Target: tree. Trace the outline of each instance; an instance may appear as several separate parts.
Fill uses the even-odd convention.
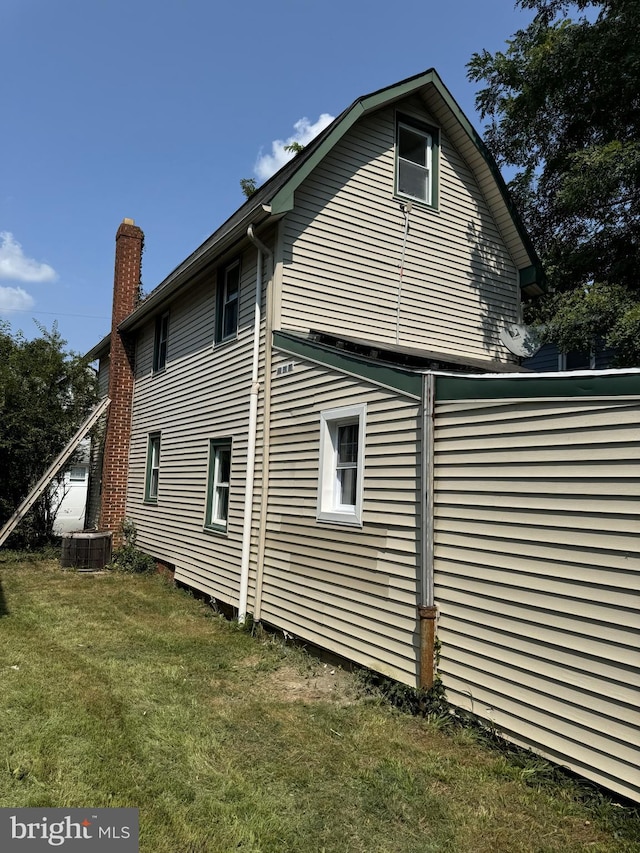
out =
[[[513,36],[504,52],[474,54],[468,66],[469,79],[487,84],[477,93],[476,104],[483,118],[490,118],[485,138],[499,164],[517,169],[509,187],[543,263],[550,294],[529,307],[529,319],[546,325],[546,339],[557,342],[561,350],[589,349],[597,338],[616,348],[618,365],[640,365],[640,0],[576,0],[518,0],[519,7],[536,11],[532,22]],[[567,17],[571,9],[579,13],[577,21]]]
[[[251,178],[241,178],[240,183],[241,189],[246,198],[250,198],[257,190],[257,184],[255,179]]]
[[[40,326],[40,336],[30,341],[25,340],[21,333],[13,335],[7,323],[0,323],[0,527],[8,519],[40,478],[48,466],[69,441],[96,402],[96,376],[83,358],[65,350],[66,342],[61,338],[55,324],[51,332]],[[21,546],[38,546],[51,538],[55,514],[50,494],[44,493],[14,535],[14,542]]]

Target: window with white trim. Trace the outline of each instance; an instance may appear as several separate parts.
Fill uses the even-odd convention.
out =
[[[151,433],[148,439],[147,462],[147,467],[145,485],[145,502],[152,503],[156,503],[158,499],[159,479],[160,451],[160,433]]]
[[[362,526],[362,507],[365,431],[366,419],[366,403],[353,406],[342,407],[321,412],[320,419],[320,451],[317,517],[318,521]]]
[[[232,445],[230,439],[212,439],[210,443],[208,488],[205,521],[205,527],[215,530],[226,532],[228,521],[230,486],[231,456]]]
[[[438,137],[437,131],[425,125],[398,117],[396,132],[396,195],[420,202],[436,208],[436,180]]]

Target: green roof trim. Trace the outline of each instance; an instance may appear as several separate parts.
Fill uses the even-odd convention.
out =
[[[349,353],[343,353],[319,343],[306,340],[293,333],[273,331],[273,346],[280,350],[307,360],[325,365],[330,368],[364,379],[374,384],[396,390],[403,394],[421,400],[422,390],[422,374],[392,366],[386,363],[380,363]]]
[[[440,402],[479,399],[571,398],[594,397],[640,396],[640,372],[607,372],[589,374],[583,373],[546,376],[538,374],[531,376],[521,374],[517,377],[489,376],[485,377],[436,375],[436,400]]]

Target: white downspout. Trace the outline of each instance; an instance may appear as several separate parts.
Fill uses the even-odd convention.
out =
[[[255,468],[255,456],[257,425],[257,415],[259,388],[258,373],[259,367],[263,259],[264,254],[271,257],[272,253],[254,234],[253,224],[248,226],[247,236],[258,250],[255,294],[253,352],[249,415],[247,457],[242,547],[238,612],[238,623],[244,624],[247,614],[247,606],[249,579],[251,535],[252,527],[252,514]]]

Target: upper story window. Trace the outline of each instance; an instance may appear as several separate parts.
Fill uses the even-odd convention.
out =
[[[323,411],[320,417],[320,460],[317,520],[361,526],[362,522],[362,505],[364,462],[364,444],[366,409],[366,404],[358,405]]]
[[[156,319],[154,344],[153,367],[154,372],[160,371],[165,368],[167,356],[168,333],[169,319],[169,314],[167,311]]]
[[[156,503],[158,498],[160,455],[160,443],[161,437],[160,433],[151,433],[148,438],[147,461],[145,488],[145,502]]]
[[[238,260],[221,269],[218,274],[218,280],[216,306],[216,342],[222,341],[233,338],[237,335],[239,304],[240,278],[240,261]]]
[[[420,202],[433,207],[437,207],[437,180],[438,134],[437,130],[408,119],[398,117],[396,140],[396,195]]]

